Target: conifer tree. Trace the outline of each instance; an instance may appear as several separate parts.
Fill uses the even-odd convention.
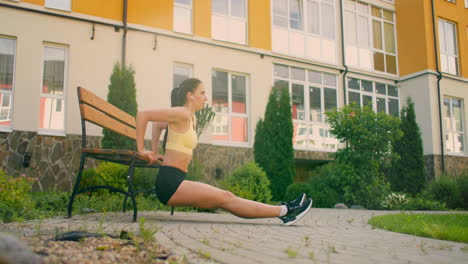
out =
[[[107,97],[107,101],[135,118],[137,112],[136,91],[136,87],[134,77],[134,70],[130,67],[116,63],[114,66],[112,74],[110,78],[110,83],[108,87],[109,91]],[[135,150],[135,140],[124,136],[107,129],[103,129],[102,149],[122,149]]]
[[[394,143],[393,150],[399,157],[399,159],[393,160],[389,175],[389,180],[393,191],[398,191],[410,193],[414,195],[421,191],[424,186],[425,182],[423,151],[423,146],[420,129],[416,121],[416,116],[414,107],[414,103],[411,98],[407,98],[407,105],[401,110],[401,121],[400,128],[404,134],[401,138]]]

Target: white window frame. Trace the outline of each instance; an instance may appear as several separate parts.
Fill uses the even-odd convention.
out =
[[[344,15],[343,20],[346,16],[346,12],[350,12],[354,14],[356,25],[354,32],[357,40],[356,47],[359,51],[359,41],[358,18],[363,17],[367,18],[368,36],[368,44],[370,53],[370,68],[363,65],[360,60],[361,59],[359,53],[357,57],[358,61],[358,65],[351,64],[354,68],[361,69],[374,72],[385,75],[392,76],[398,76],[399,72],[398,57],[398,43],[396,31],[396,15],[394,10],[390,10],[377,6],[358,1],[354,1],[354,10],[348,9],[346,5],[342,7],[344,10]],[[396,66],[396,72],[395,74],[384,71],[380,71],[375,69],[374,60],[374,52],[377,51],[384,54],[384,66],[386,69],[386,54],[390,55],[395,56]],[[385,51],[385,40],[384,23],[389,23],[394,25],[393,29],[395,52],[395,54],[390,53]],[[373,29],[373,20],[381,21],[381,34],[382,44],[383,50],[379,50],[374,48],[373,38],[374,34]],[[372,7],[378,8],[384,11],[384,10],[393,13],[393,21],[388,21],[381,18],[380,19],[372,16]],[[366,14],[358,12],[358,3],[368,6]],[[345,34],[345,49],[348,49],[348,47],[355,47],[350,45],[349,45]]]
[[[378,113],[377,104],[377,98],[385,99],[385,114],[390,115],[389,111],[390,99],[396,99],[398,103],[397,108],[398,117],[400,114],[400,101],[399,97],[400,93],[398,86],[388,83],[382,82],[378,82],[370,80],[354,77],[347,77],[346,84],[346,96],[348,104],[350,104],[349,95],[350,92],[357,93],[360,95],[360,106],[363,107],[364,103],[363,96],[372,96],[372,108],[374,112]],[[354,79],[359,80],[359,90],[350,89],[348,85],[349,83],[349,79]],[[362,81],[372,82],[372,92],[362,90]],[[385,95],[377,93],[376,86],[377,83],[386,85],[386,93]],[[398,94],[399,95],[395,96],[389,95],[388,88],[389,86],[396,87]]]
[[[56,129],[40,128],[40,124],[38,123],[38,134],[41,135],[64,136],[66,136],[67,126],[67,105],[68,83],[68,72],[69,54],[69,50],[68,46],[49,43],[44,43],[43,46],[42,53],[41,80],[39,88],[40,90],[40,99],[44,98],[61,99],[63,100],[64,118],[63,130]],[[65,51],[64,74],[64,85],[63,89],[64,89],[63,95],[56,95],[44,93],[42,92],[43,88],[44,65],[45,51],[46,47],[47,48],[63,49]],[[39,122],[41,117],[39,116]],[[38,114],[40,115],[40,110]]]
[[[441,60],[440,65],[443,72],[455,75],[459,75],[460,73],[459,60],[458,51],[458,47],[457,24],[448,21],[444,19],[439,18],[438,21],[438,26],[442,23],[445,38],[442,40],[441,35],[441,28],[439,27],[438,32],[439,41],[440,53]],[[455,54],[451,54],[446,51],[446,50],[442,50],[442,42],[443,40],[445,48],[447,49],[448,40],[447,42],[447,40],[449,36],[447,36],[447,27],[453,25],[454,39],[453,41],[454,45]],[[444,69],[442,61],[444,56],[447,56],[447,60],[450,58],[454,58],[456,62],[455,67],[455,72],[450,72],[449,69]],[[446,64],[448,68],[448,60]]]
[[[213,145],[227,146],[240,147],[251,147],[252,143],[251,124],[250,126],[251,120],[250,112],[251,114],[250,101],[250,75],[243,73],[225,70],[217,68],[212,68],[212,72],[216,71],[228,73],[228,127],[228,141],[220,140],[211,140]],[[232,84],[231,79],[233,74],[243,76],[246,78],[246,114],[232,112]],[[232,125],[231,118],[233,117],[239,117],[246,118],[247,142],[242,142],[232,141]],[[214,126],[214,122],[213,122],[211,126]],[[216,114],[215,117],[216,120]]]
[[[454,140],[454,136],[456,135],[460,135],[460,133],[463,137],[463,144],[464,148],[463,152],[457,152],[449,151],[446,146],[445,147],[445,148],[449,154],[454,155],[463,155],[467,152],[465,126],[466,121],[464,115],[465,111],[465,107],[464,100],[461,98],[457,98],[449,96],[444,96],[444,102],[447,98],[448,99],[450,103],[449,112],[450,110],[450,116],[452,127],[448,130],[445,125],[444,128],[444,144],[445,146],[446,144],[446,138],[450,133],[452,136],[452,140]],[[460,100],[462,105],[461,106],[461,119],[463,123],[461,127],[462,130],[460,131],[455,130],[454,125],[453,105],[452,100]]]
[[[5,95],[9,95],[10,97],[9,111],[10,123],[9,125],[0,125],[0,131],[3,132],[12,132],[13,117],[14,101],[14,97],[16,69],[16,61],[17,55],[16,57],[17,45],[17,40],[16,38],[0,35],[0,38],[14,40],[14,51],[13,70],[12,83],[12,87],[11,91],[5,90],[0,90],[0,94]],[[2,108],[1,104],[3,103],[0,99],[0,108]]]
[[[446,1],[451,3],[456,4],[456,0],[446,0]]]
[[[468,0],[465,0],[465,8],[468,8]]]
[[[179,62],[174,62],[173,67],[173,77],[176,71],[176,67],[184,68],[189,70],[189,74],[188,78],[192,78],[193,76],[193,65],[191,64]],[[174,82],[174,77],[173,80],[172,78],[173,82],[172,88],[176,88]]]
[[[276,53],[302,58],[308,58],[320,62],[338,64],[338,52],[337,39],[338,29],[337,31],[338,19],[336,13],[336,0],[299,0],[299,5],[301,10],[302,24],[302,30],[291,28],[290,17],[290,0],[285,0],[287,4],[287,14],[286,18],[287,22],[287,28],[279,26],[274,24],[274,19],[275,15],[274,10],[274,4],[275,0],[271,0],[271,7],[270,14],[271,18],[272,42],[272,51]],[[322,22],[321,11],[323,5],[327,5],[332,6],[334,14],[333,38],[324,37],[324,33],[322,30]],[[309,2],[314,2],[318,4],[319,10],[319,33],[317,34],[309,32],[309,25],[308,21],[310,14],[307,13]],[[275,31],[285,31],[288,37],[287,41],[288,45],[287,52],[274,47],[276,46],[275,37]],[[308,49],[308,40],[314,38],[318,38],[320,42],[320,54],[318,57],[316,54],[312,55],[313,50],[312,48]],[[327,41],[331,41],[334,42],[334,52],[332,59],[324,58],[325,54],[324,49],[331,43],[323,43]],[[303,52],[297,52],[295,48],[291,47],[292,42],[298,43],[296,41],[291,38],[299,38],[303,38]]]
[[[312,125],[323,126],[319,129],[323,131],[324,135],[329,135],[325,136],[319,135],[323,138],[334,138],[329,131],[330,125],[326,122],[325,107],[325,88],[335,89],[336,93],[336,98],[337,108],[340,107],[338,84],[338,76],[336,73],[294,66],[286,65],[282,63],[274,63],[274,65],[288,67],[288,78],[277,76],[276,77],[273,71],[273,81],[280,80],[288,82],[288,89],[291,99],[291,106],[292,104],[292,84],[304,85],[304,113],[305,117],[304,120],[296,119],[292,118],[293,124],[303,124],[309,131]],[[321,98],[321,121],[310,121],[310,98],[309,87],[311,86],[320,88]],[[309,132],[307,132],[307,136],[305,146],[300,146],[293,143],[296,150],[303,150],[327,152],[335,152],[341,147],[341,143],[338,143],[336,149],[330,148],[325,148],[309,147]],[[305,81],[297,80],[292,78],[292,68],[304,69],[305,73]],[[309,80],[309,71],[322,73],[321,84],[314,83]],[[336,87],[329,86],[324,84],[323,74],[335,75]],[[297,129],[301,129],[299,125]]]
[[[193,35],[193,0],[188,0],[190,1],[190,5],[184,5],[186,4],[176,3],[178,2],[174,1],[174,11],[173,28],[175,32],[187,34]],[[176,8],[178,8],[185,9],[190,11],[190,28],[189,32],[187,32],[181,31],[176,29],[176,18],[175,13]]]
[[[244,13],[244,18],[238,17],[231,14],[232,10],[231,6],[232,0],[227,0],[228,7],[227,14],[228,15],[217,13],[212,9],[211,15],[212,17],[212,22],[211,31],[212,38],[216,40],[245,45],[249,42],[248,37],[248,8],[249,0],[245,0]],[[244,23],[244,42],[240,41],[241,42],[234,41],[236,40],[231,39],[230,35],[231,29],[230,27],[231,21],[236,21],[236,20]],[[225,38],[216,36],[214,32],[213,23],[218,17],[226,20],[227,26],[227,30],[226,28],[227,35]],[[214,0],[209,0],[212,1]]]
[[[71,11],[72,4],[72,0],[45,0],[44,6],[47,8],[55,9],[65,11]]]

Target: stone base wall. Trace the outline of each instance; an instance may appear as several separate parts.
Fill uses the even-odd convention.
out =
[[[49,136],[39,135],[35,132],[19,131],[14,131],[10,133],[0,132],[0,168],[8,174],[6,175],[18,176],[22,174],[39,179],[32,189],[41,191],[50,190],[57,190],[70,191],[73,186],[76,172],[79,166],[81,156],[79,150],[81,146],[81,136],[77,135],[68,135],[64,137]],[[88,147],[97,148],[100,146],[100,137],[88,137]],[[26,152],[31,155],[28,168],[23,165]],[[85,167],[94,167],[96,162],[90,159]]]
[[[457,176],[468,171],[468,157],[458,156],[450,156],[446,155],[444,159],[445,167],[445,172],[451,175]],[[438,178],[442,173],[442,166],[441,155],[427,155],[423,158],[425,159],[425,164],[426,180],[430,182],[431,181]]]

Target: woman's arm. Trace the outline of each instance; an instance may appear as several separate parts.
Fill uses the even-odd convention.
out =
[[[166,122],[153,122],[152,133],[152,150],[156,155],[157,157],[158,151],[158,146],[161,134],[164,129],[167,129],[168,123]]]

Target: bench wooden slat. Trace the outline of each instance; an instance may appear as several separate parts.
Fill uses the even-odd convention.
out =
[[[119,163],[125,165],[129,165],[133,159],[135,162],[135,166],[140,167],[151,167],[156,168],[161,167],[162,161],[158,160],[151,165],[147,165],[150,161],[149,157],[146,156],[134,151],[128,150],[103,149],[84,148],[82,152],[93,158],[103,160]]]
[[[125,112],[87,90],[84,88],[80,87],[78,92],[80,101],[90,105],[109,115],[110,115],[136,128],[136,122],[134,117]]]
[[[136,140],[136,130],[133,128],[120,122],[89,106],[85,104],[80,104],[80,109],[82,114],[82,118],[86,120],[99,126],[101,126],[123,135],[131,138]]]

